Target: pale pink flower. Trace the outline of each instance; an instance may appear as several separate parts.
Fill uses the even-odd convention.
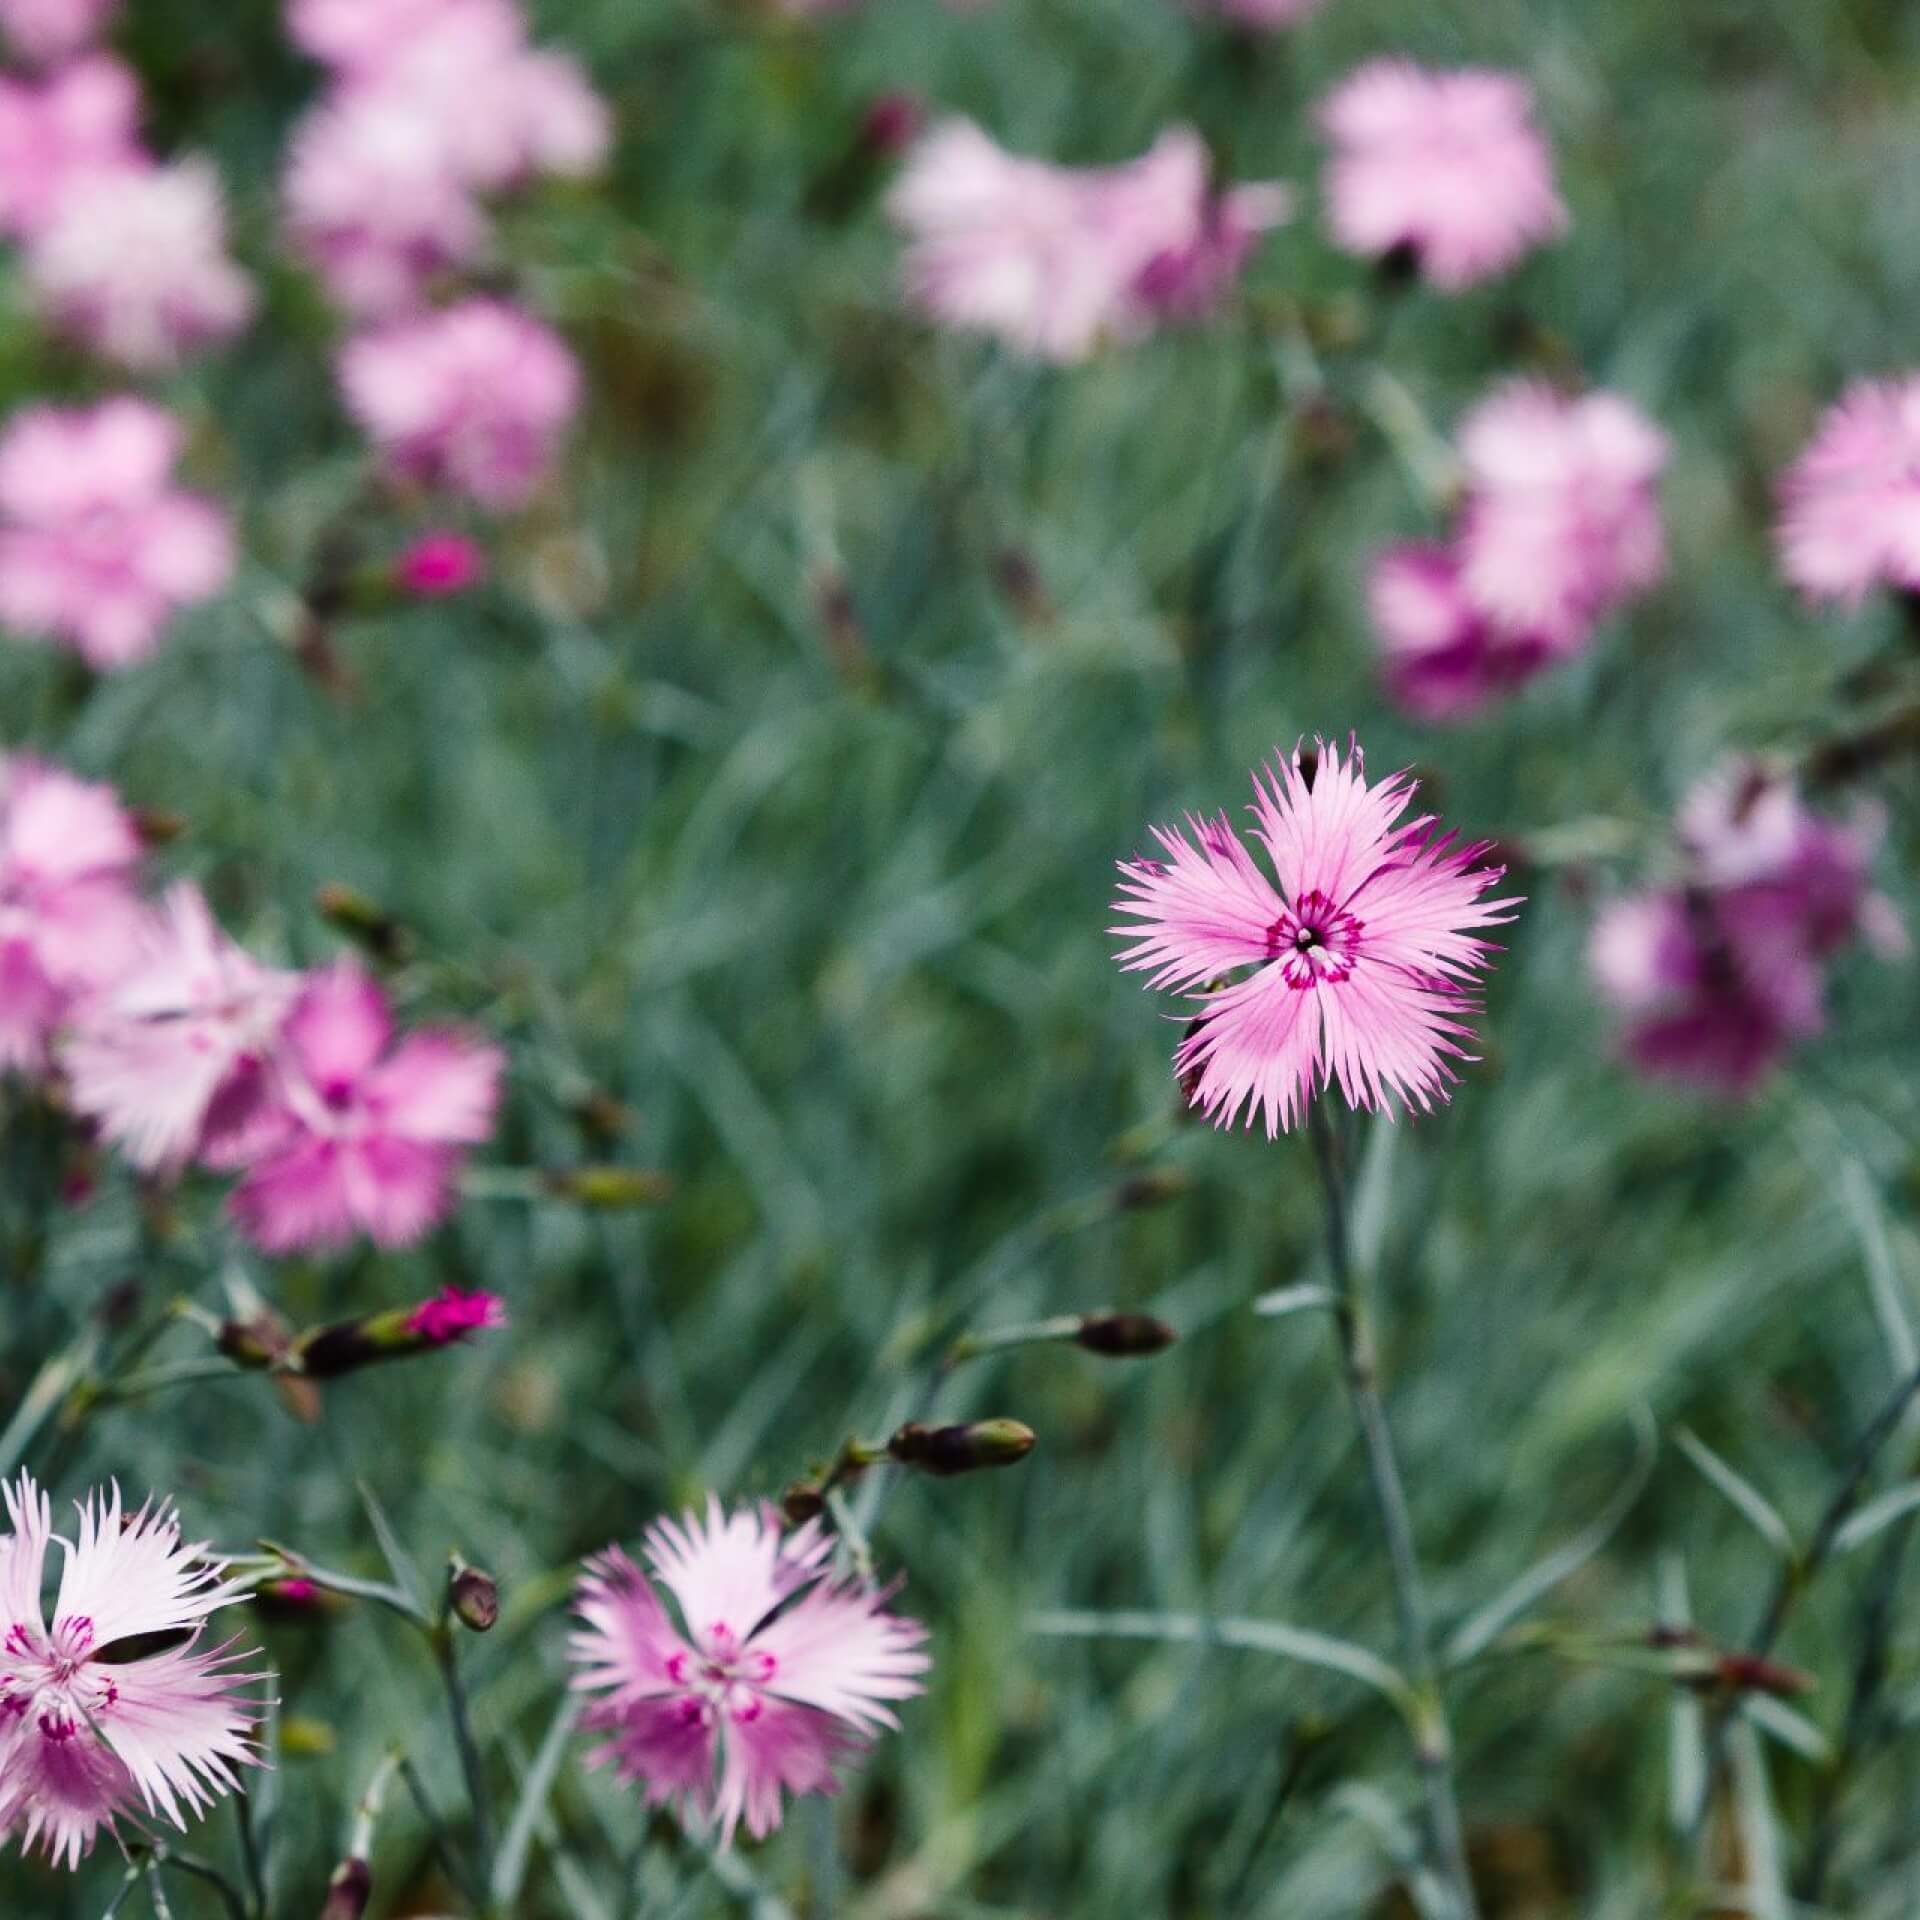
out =
[[[465,494],[484,507],[501,512],[523,505],[543,477],[578,402],[579,376],[575,360],[557,335],[529,315],[501,301],[476,297],[457,306],[360,335],[349,342],[340,359],[340,379],[349,409],[400,478]]]
[[[1215,193],[1204,143],[1188,128],[1171,128],[1138,160],[1112,168],[1068,169],[1006,153],[970,121],[949,121],[931,130],[914,147],[887,203],[891,217],[908,239],[904,270],[909,296],[923,311],[956,330],[993,335],[1028,356],[1063,363],[1084,359],[1104,341],[1138,340],[1162,320],[1192,318],[1211,309],[1230,286],[1260,234],[1290,217],[1292,199],[1286,188],[1268,182]]]
[[[62,196],[78,181],[94,175],[119,175],[151,165],[139,141],[140,98],[136,78],[120,60],[98,53],[75,61],[37,81],[0,76],[0,234],[17,240],[40,231],[53,219]]]
[[[100,37],[119,6],[119,0],[0,0],[0,36],[20,59],[39,65],[53,65],[83,51]]]
[[[258,1698],[246,1691],[266,1676],[240,1672],[230,1646],[203,1652],[198,1644],[210,1614],[244,1597],[201,1543],[184,1543],[172,1510],[151,1504],[125,1515],[117,1488],[80,1503],[75,1539],[53,1535],[50,1503],[25,1473],[2,1491],[11,1531],[0,1539],[0,1836],[18,1836],[24,1851],[40,1847],[53,1863],[76,1868],[100,1832],[131,1813],[165,1820],[181,1830],[239,1784],[238,1767],[257,1764]],[[59,1541],[64,1567],[50,1619],[42,1608],[42,1582],[49,1543]],[[127,1644],[153,1635],[186,1636],[184,1644],[140,1655]]]
[[[1320,9],[1327,0],[1194,0],[1199,11],[1211,13],[1244,26],[1260,29],[1278,29],[1298,25]]]
[[[176,419],[144,400],[121,396],[79,409],[32,407],[15,418],[0,437],[0,621],[23,635],[58,640],[101,671],[125,667],[152,654],[175,612],[209,599],[225,586],[233,565],[233,536],[227,515],[209,499],[173,487],[171,473],[184,437]]]
[[[377,71],[412,39],[472,0],[290,0],[286,10],[286,27],[293,42],[316,60],[351,74]],[[482,0],[495,11],[513,12],[507,0]]]
[[[140,1169],[175,1172],[200,1153],[227,1154],[264,1118],[267,1061],[299,984],[296,976],[264,967],[222,933],[198,889],[184,883],[174,886],[140,928],[137,950],[116,980],[77,1004],[60,1051],[74,1105]]]
[[[394,579],[403,592],[416,599],[433,599],[459,595],[484,578],[486,563],[483,548],[467,536],[444,529],[424,534],[407,546],[394,563]]]
[[[1669,455],[1666,437],[1630,401],[1608,391],[1570,398],[1537,381],[1510,382],[1478,406],[1462,424],[1459,441],[1468,491],[1459,534],[1463,581],[1471,601],[1505,626],[1535,633],[1563,654],[1583,647],[1596,621],[1658,582],[1665,569],[1665,545],[1656,487]]]
[[[1897,379],[1859,381],[1822,417],[1813,440],[1780,480],[1781,513],[1776,536],[1786,577],[1810,600],[1857,605],[1872,586],[1883,583],[1905,591],[1920,589],[1920,374]]]
[[[1426,278],[1444,291],[1458,291],[1506,271],[1535,246],[1562,233],[1568,215],[1554,186],[1550,150],[1534,123],[1532,90],[1516,75],[1481,69],[1430,71],[1400,57],[1370,61],[1339,86],[1319,108],[1320,125],[1334,148],[1327,184],[1330,223],[1339,246],[1368,258],[1408,251]]]
[[[1389,696],[1405,711],[1422,720],[1445,722],[1467,718],[1512,692],[1555,659],[1555,652],[1539,634],[1505,629],[1474,604],[1464,589],[1457,549],[1437,543],[1396,544],[1374,559],[1369,578],[1369,609],[1380,644],[1384,679]]]
[[[250,1145],[247,1169],[229,1204],[243,1234],[269,1253],[343,1245],[361,1231],[383,1246],[407,1245],[423,1236],[448,1210],[463,1149],[484,1140],[491,1130],[504,1060],[498,1049],[452,1030],[422,1029],[396,1041],[386,996],[352,961],[343,961],[311,978],[283,1025],[272,1065],[269,1120]]]
[[[24,755],[0,760],[0,1069],[42,1070],[52,1036],[73,1000],[115,979],[135,951],[141,915],[132,880],[142,851],[137,833],[109,787],[91,784]]]
[[[649,1804],[674,1804],[684,1816],[713,1824],[724,1847],[742,1822],[756,1839],[778,1827],[784,1793],[833,1793],[841,1766],[863,1750],[867,1736],[898,1721],[887,1703],[919,1694],[928,1665],[922,1626],[886,1610],[887,1592],[831,1572],[835,1542],[813,1522],[783,1537],[776,1512],[768,1505],[727,1514],[711,1499],[705,1516],[657,1522],[644,1539],[648,1567],[675,1604],[671,1617],[645,1572],[617,1546],[588,1561],[574,1604],[584,1624],[571,1641],[575,1688],[598,1695],[583,1724],[609,1737],[594,1757],[643,1787]]]
[[[1193,1020],[1174,1062],[1194,1104],[1222,1127],[1263,1116],[1269,1137],[1292,1126],[1334,1079],[1355,1108],[1426,1110],[1447,1099],[1478,1006],[1476,977],[1494,948],[1473,930],[1507,922],[1517,898],[1483,899],[1505,870],[1480,864],[1489,842],[1461,846],[1427,814],[1402,822],[1416,785],[1404,772],[1369,786],[1360,752],[1319,743],[1311,760],[1299,748],[1255,775],[1254,828],[1279,884],[1260,870],[1224,814],[1153,832],[1167,857],[1124,861],[1116,910],[1133,922],[1110,930],[1132,943],[1118,957],[1127,970],[1153,970],[1149,986],[1179,988],[1193,996]]]
[[[35,306],[48,323],[99,356],[136,371],[168,370],[194,350],[231,338],[249,321],[255,303],[251,282],[227,255],[223,193],[211,163],[191,157],[167,166],[83,177],[62,193],[55,216],[32,237],[24,256],[25,278]]]

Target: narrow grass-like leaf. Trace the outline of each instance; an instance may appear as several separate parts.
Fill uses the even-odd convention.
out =
[[[400,1541],[381,1504],[369,1485],[362,1479],[356,1486],[384,1558],[397,1588],[411,1600],[415,1607],[424,1613],[426,1605],[424,1584],[417,1565]]]
[[[1783,1559],[1793,1555],[1792,1535],[1784,1519],[1763,1494],[1691,1431],[1683,1427],[1676,1432],[1676,1442],[1692,1464],[1728,1500]]]
[[[1304,1283],[1275,1290],[1259,1296],[1253,1302],[1254,1311],[1265,1317],[1278,1317],[1304,1310],[1329,1308],[1335,1304],[1336,1296],[1330,1288],[1316,1284]]]
[[[1831,1745],[1827,1738],[1811,1720],[1770,1695],[1753,1692],[1745,1700],[1743,1709],[1748,1718],[1770,1737],[1817,1764],[1825,1764],[1831,1755]]]
[[[1840,1165],[1840,1190],[1858,1240],[1875,1314],[1896,1376],[1906,1377],[1920,1367],[1920,1345],[1913,1328],[1907,1295],[1896,1265],[1879,1192],[1859,1162],[1849,1157]]]
[[[1844,1523],[1834,1535],[1832,1551],[1837,1554],[1847,1553],[1869,1542],[1892,1523],[1920,1508],[1920,1481],[1908,1481],[1889,1490],[1863,1506]]]
[[[501,1912],[513,1912],[521,1888],[536,1827],[544,1811],[581,1708],[578,1698],[567,1698],[557,1710],[521,1786],[520,1793],[495,1862],[491,1888],[493,1904]]]

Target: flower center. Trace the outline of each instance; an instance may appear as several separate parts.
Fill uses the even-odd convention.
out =
[[[46,1740],[61,1744],[74,1738],[89,1722],[116,1706],[120,1693],[111,1672],[88,1665],[94,1641],[93,1621],[83,1615],[60,1619],[50,1637],[36,1626],[15,1623],[0,1642],[0,1724],[31,1719]]]
[[[1343,981],[1350,975],[1359,954],[1363,924],[1354,915],[1340,908],[1325,894],[1315,889],[1300,896],[1291,911],[1282,913],[1267,930],[1265,945],[1268,958],[1277,963],[1288,986],[1298,991]]]
[[[763,1709],[762,1692],[779,1668],[773,1655],[743,1645],[724,1622],[716,1623],[698,1638],[699,1652],[680,1650],[666,1662],[667,1678],[682,1691],[680,1710],[684,1717],[709,1723],[721,1712],[745,1723],[757,1718]]]

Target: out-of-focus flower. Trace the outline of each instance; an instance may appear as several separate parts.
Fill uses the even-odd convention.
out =
[[[499,1050],[458,1032],[426,1029],[396,1041],[385,995],[352,961],[342,961],[310,979],[283,1025],[271,1068],[270,1116],[229,1204],[243,1233],[267,1252],[338,1246],[362,1231],[383,1247],[416,1241],[445,1214],[463,1149],[488,1137],[504,1062]]]
[[[348,407],[400,478],[465,494],[484,507],[501,512],[522,505],[543,477],[560,436],[577,406],[579,378],[576,362],[558,335],[520,310],[498,300],[475,298],[449,309],[365,333],[349,342],[340,359],[340,379]]]
[[[1300,24],[1326,4],[1326,0],[1194,0],[1198,10],[1256,29],[1280,29]]]
[[[24,635],[55,639],[73,648],[95,669],[123,668],[153,653],[174,613],[218,594],[232,572],[233,546],[230,521],[214,502],[172,486],[171,471],[181,449],[182,429],[174,418],[143,400],[120,396],[83,409],[31,408],[17,417],[0,437],[0,621]]]
[[[134,1165],[146,1170],[176,1171],[202,1152],[231,1160],[264,1116],[265,1065],[299,984],[296,976],[262,966],[221,932],[199,890],[185,883],[174,886],[141,927],[135,953],[119,977],[75,1007],[60,1053],[76,1110],[93,1119]]]
[[[412,39],[461,6],[464,0],[289,0],[285,17],[290,39],[314,59],[349,74],[374,72]],[[490,11],[512,14],[510,0],[480,0]]]
[[[67,59],[94,43],[118,9],[119,0],[0,0],[0,36],[21,60],[47,66]]]
[[[311,1330],[294,1341],[291,1351],[301,1370],[312,1379],[332,1379],[386,1361],[404,1358],[464,1342],[475,1333],[503,1328],[509,1323],[505,1302],[497,1295],[485,1292],[463,1292],[447,1286],[438,1296],[411,1307],[396,1308]],[[262,1356],[270,1365],[272,1354]]]
[[[73,1000],[114,980],[135,951],[142,913],[132,883],[141,850],[138,834],[112,791],[25,756],[0,761],[0,1069],[41,1070],[54,1032]]]
[[[255,1698],[246,1691],[265,1676],[234,1671],[238,1661],[226,1648],[201,1652],[197,1643],[210,1614],[244,1597],[200,1544],[183,1543],[172,1511],[151,1504],[124,1516],[117,1488],[81,1503],[74,1541],[52,1534],[50,1504],[28,1475],[3,1489],[10,1531],[0,1545],[0,1836],[17,1834],[25,1851],[39,1846],[53,1863],[72,1868],[91,1850],[99,1830],[136,1811],[181,1828],[239,1784],[236,1768],[257,1763]],[[48,1546],[58,1538],[65,1566],[49,1622],[40,1591]],[[127,1658],[127,1642],[149,1635],[186,1635],[185,1645]]]
[[[418,599],[442,598],[462,593],[483,579],[486,557],[477,542],[457,532],[438,530],[421,535],[400,554],[394,564],[394,579],[404,593]]]
[[[1426,721],[1445,722],[1465,718],[1511,692],[1552,660],[1554,652],[1538,634],[1506,630],[1473,603],[1464,588],[1456,549],[1431,541],[1392,546],[1374,560],[1369,581],[1369,608],[1381,644],[1384,677],[1389,696],[1407,713]]]
[[[1878,815],[1864,808],[1849,822],[1829,820],[1808,810],[1787,774],[1752,761],[1733,761],[1699,783],[1681,805],[1675,834],[1687,867],[1678,885],[1613,901],[1596,921],[1588,953],[1601,996],[1623,1017],[1626,1054],[1641,1070],[1731,1095],[1747,1094],[1800,1041],[1825,1025],[1823,962],[1857,937],[1888,958],[1906,952],[1906,934],[1892,903],[1870,888],[1870,865],[1883,828]]]
[[[209,162],[191,157],[163,167],[84,177],[63,191],[54,217],[35,234],[25,251],[24,272],[35,305],[50,324],[99,356],[138,372],[171,368],[193,350],[230,338],[246,324],[255,305],[251,282],[226,253],[224,201],[218,177]]]
[[[1218,304],[1261,233],[1290,217],[1292,194],[1274,183],[1214,191],[1205,146],[1190,128],[1169,129],[1141,159],[1113,168],[1069,169],[1009,154],[971,122],[949,120],[917,143],[887,205],[908,240],[905,273],[910,298],[929,315],[957,330],[989,334],[1032,357],[1067,363],[1086,358],[1103,341],[1140,339],[1162,320],[1194,318]]]
[[[1813,440],[1781,478],[1777,541],[1786,577],[1810,600],[1857,605],[1872,586],[1883,583],[1905,591],[1920,589],[1920,374],[1899,379],[1858,381],[1823,415]]]
[[[1152,970],[1151,987],[1185,989],[1197,1002],[1196,1017],[1174,1063],[1195,1104],[1222,1127],[1263,1116],[1269,1137],[1290,1127],[1335,1078],[1350,1106],[1385,1111],[1445,1102],[1478,1005],[1476,981],[1493,947],[1475,931],[1511,920],[1516,898],[1485,899],[1505,869],[1478,864],[1489,843],[1460,845],[1427,814],[1401,824],[1416,785],[1404,772],[1369,786],[1360,752],[1317,743],[1315,757],[1276,758],[1255,780],[1254,831],[1272,863],[1278,886],[1256,865],[1224,814],[1153,832],[1168,857],[1124,861],[1116,910],[1130,920],[1111,931],[1132,943],[1118,957],[1127,970]]]
[[[37,81],[0,75],[0,235],[19,240],[41,231],[54,216],[62,197],[76,182],[95,175],[116,176],[150,166],[139,140],[140,101],[137,82],[128,67],[110,55],[98,54],[82,58]]]
[[[831,1577],[835,1541],[812,1522],[785,1536],[771,1506],[726,1514],[711,1500],[706,1515],[656,1523],[644,1541],[648,1566],[676,1603],[680,1625],[671,1620],[645,1571],[616,1546],[588,1561],[574,1604],[584,1624],[572,1641],[575,1688],[598,1695],[583,1724],[609,1737],[594,1757],[643,1787],[648,1800],[712,1823],[725,1847],[741,1822],[758,1839],[780,1824],[783,1795],[837,1791],[839,1769],[862,1750],[865,1736],[898,1723],[887,1703],[920,1693],[928,1664],[922,1627],[885,1609],[887,1594],[861,1581]]]
[[[1535,632],[1559,652],[1580,648],[1598,619],[1659,581],[1665,568],[1665,545],[1656,488],[1670,451],[1665,435],[1625,398],[1605,390],[1570,398],[1538,382],[1522,380],[1507,385],[1479,405],[1462,424],[1459,444],[1469,490],[1459,536],[1464,583],[1473,602],[1510,628]]]
[[[1518,76],[1479,68],[1432,72],[1402,58],[1383,58],[1364,65],[1332,93],[1319,109],[1320,125],[1334,148],[1327,186],[1332,233],[1341,247],[1371,259],[1409,250],[1425,278],[1452,293],[1505,272],[1533,247],[1562,233],[1569,218],[1554,185],[1549,148],[1533,121],[1531,88]]]

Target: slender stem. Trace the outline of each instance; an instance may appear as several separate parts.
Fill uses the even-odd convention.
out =
[[[492,1804],[479,1751],[473,1732],[468,1697],[459,1666],[455,1630],[450,1620],[441,1624],[431,1637],[444,1682],[457,1750],[471,1808],[474,1846],[478,1861],[477,1879],[483,1888],[491,1884],[495,1852]]]
[[[254,1818],[254,1803],[250,1792],[242,1791],[234,1800],[240,1837],[240,1848],[247,1884],[251,1920],[267,1920],[269,1902],[264,1861]]]
[[[240,1893],[222,1871],[203,1858],[158,1847],[152,1857],[158,1868],[170,1868],[202,1881],[215,1888],[232,1920],[247,1920],[247,1909]],[[157,1895],[159,1886],[159,1873],[154,1873],[154,1887]]]
[[[1424,1590],[1405,1492],[1378,1383],[1377,1364],[1369,1316],[1352,1256],[1345,1188],[1324,1098],[1309,1105],[1308,1128],[1325,1197],[1329,1262],[1336,1299],[1333,1310],[1345,1381],[1364,1445],[1369,1485],[1387,1550],[1404,1672],[1421,1706],[1416,1738],[1433,1860],[1450,1893],[1459,1920],[1477,1920],[1478,1911],[1466,1857],[1464,1834],[1453,1774],[1451,1734],[1431,1649]]]
[[[463,1859],[450,1842],[445,1823],[434,1800],[410,1757],[403,1753],[399,1760],[399,1773],[428,1829],[434,1851],[442,1867],[452,1879],[460,1883],[477,1903],[484,1890],[474,1886],[470,1863]]]

